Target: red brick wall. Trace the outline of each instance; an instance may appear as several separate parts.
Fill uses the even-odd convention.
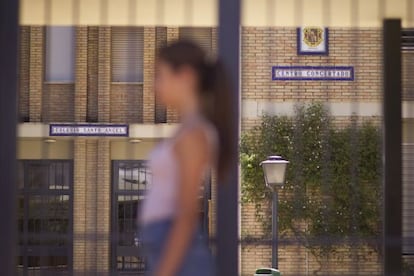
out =
[[[30,121],[35,122],[40,122],[42,118],[42,97],[43,83],[44,61],[44,28],[41,26],[30,26],[30,42],[29,57],[30,61],[29,68],[29,113]]]
[[[74,121],[74,89],[75,91],[74,84],[61,84],[45,83],[43,86],[42,111],[42,122],[70,122]]]
[[[143,88],[141,84],[122,84],[112,83],[111,88],[110,121],[116,123],[143,123]]]
[[[111,73],[111,27],[100,27],[98,31],[98,89],[97,93],[98,99],[98,122],[110,122],[110,113]]]
[[[328,99],[334,101],[353,100],[376,101],[381,100],[382,84],[382,76],[381,49],[382,37],[380,29],[365,29],[329,28],[329,56],[297,56],[296,28],[263,28],[245,27],[242,31],[242,99],[256,99],[261,100],[265,99],[281,101],[288,100],[324,100]],[[321,66],[355,66],[355,81],[272,81],[271,74],[271,67],[276,65]]]
[[[29,121],[29,82],[30,50],[30,28],[26,26],[20,28],[20,45],[19,54],[20,58],[19,67],[19,97],[18,95],[19,103],[19,117],[20,121]]]
[[[88,62],[88,29],[85,25],[76,29],[75,44],[75,75],[74,108],[75,113],[74,116],[74,120],[77,122],[85,122],[87,118],[88,96],[88,76],[87,72]]]
[[[140,108],[143,112],[143,123],[155,123],[155,97],[154,90],[155,68],[155,62],[156,40],[156,32],[155,27],[144,27],[144,64],[143,62],[144,70],[144,76],[143,91],[142,98],[143,96],[142,105],[146,108]]]
[[[98,27],[88,27],[88,36],[87,59],[88,64],[87,67],[87,75],[88,79],[87,88],[87,120],[91,122],[96,122],[98,119],[98,53]]]

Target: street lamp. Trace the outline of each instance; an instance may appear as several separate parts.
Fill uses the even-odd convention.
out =
[[[278,188],[284,185],[285,181],[287,165],[290,162],[279,156],[268,156],[268,158],[260,163],[263,169],[266,186],[270,188],[272,191],[273,198],[272,203],[272,268],[278,268],[278,225],[277,216],[278,194]]]

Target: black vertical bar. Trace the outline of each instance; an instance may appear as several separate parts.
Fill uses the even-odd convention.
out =
[[[383,24],[384,56],[384,96],[383,100],[384,122],[384,214],[383,231],[384,275],[390,276],[402,274],[402,244],[401,240],[402,230],[402,154],[401,147],[402,137],[401,114],[401,19],[386,19]]]
[[[111,210],[111,269],[110,276],[116,276],[117,270],[117,256],[118,234],[118,220],[117,222],[118,207],[116,199],[117,197],[119,174],[119,161],[112,161],[111,168],[112,166],[111,191],[111,201],[112,205]]]
[[[17,113],[17,104],[18,44],[18,0],[4,0],[0,2],[0,110],[0,173],[1,177],[0,186],[0,221],[2,225],[0,228],[0,260],[1,274],[7,276],[15,275],[16,241],[16,197],[16,135]]]
[[[239,267],[238,262],[238,240],[239,236],[238,227],[239,223],[238,204],[239,192],[238,188],[239,170],[237,162],[234,162],[231,166],[227,183],[221,183],[218,185],[217,204],[217,263],[218,275],[222,276],[235,275],[239,275],[238,271]],[[234,137],[233,141],[237,141],[239,136],[239,86],[240,32],[240,0],[220,0],[219,5],[219,41],[218,39],[219,56],[226,66],[229,71],[233,88],[231,96],[233,107],[231,111],[234,119],[231,133]],[[238,154],[238,143],[236,142],[231,146],[235,148],[231,151]]]
[[[74,230],[73,226],[74,224],[73,220],[74,216],[74,167],[74,162],[73,160],[69,162],[69,166],[68,167],[64,166],[62,166],[62,170],[66,170],[64,169],[66,168],[70,171],[65,173],[69,173],[69,198],[68,205],[69,203],[69,229],[67,230],[69,233],[69,239],[66,244],[73,244],[74,236]],[[68,258],[69,268],[70,275],[73,275],[74,269],[73,261],[74,257],[74,250],[73,246],[69,246],[68,252],[69,256]],[[64,183],[64,181],[61,182]]]
[[[24,225],[23,232],[23,245],[20,247],[24,250],[19,252],[23,257],[23,276],[27,276],[28,274],[28,258],[29,260],[28,251],[29,253],[28,246],[28,238],[29,232],[28,234],[29,214],[29,204],[28,195],[26,195],[26,191],[28,190],[29,184],[29,179],[28,175],[29,169],[29,165],[28,161],[24,161],[23,166],[23,180],[24,184],[23,189],[24,211],[23,216]]]
[[[272,209],[272,267],[278,269],[278,193],[277,188],[274,188],[273,192]]]

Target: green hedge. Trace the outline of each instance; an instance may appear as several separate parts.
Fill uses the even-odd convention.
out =
[[[379,128],[371,123],[357,123],[355,117],[346,127],[338,128],[332,122],[332,118],[322,104],[316,103],[296,107],[295,117],[275,116],[263,116],[261,124],[257,127],[246,132],[242,136],[241,146],[242,196],[243,202],[255,203],[257,219],[262,222],[266,233],[270,234],[270,205],[271,195],[270,190],[265,187],[263,173],[259,163],[269,155],[280,155],[289,160],[286,185],[280,190],[279,204],[279,217],[280,235],[288,235],[307,247],[320,250],[331,249],[329,245],[312,242],[313,238],[323,237],[342,238],[354,237],[361,238],[378,238],[380,233],[381,175],[381,137]]]

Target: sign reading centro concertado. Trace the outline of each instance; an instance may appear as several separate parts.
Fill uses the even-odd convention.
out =
[[[129,136],[129,126],[124,124],[121,125],[117,124],[50,124],[49,129],[49,136],[100,136],[121,137],[125,137]]]
[[[312,81],[354,81],[354,68],[350,66],[272,66],[272,80],[280,80],[284,81],[289,80]]]

